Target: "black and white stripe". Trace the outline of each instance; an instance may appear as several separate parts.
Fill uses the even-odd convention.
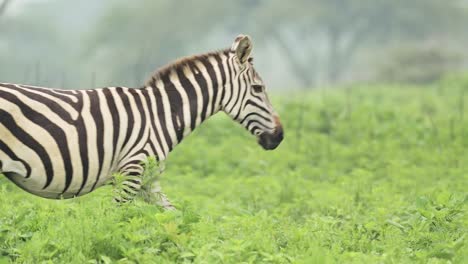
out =
[[[275,148],[282,139],[282,129],[277,116],[270,104],[264,90],[264,84],[254,69],[250,55],[252,44],[248,36],[238,36],[231,49],[185,58],[160,70],[141,88],[112,87],[89,90],[60,90],[12,84],[0,84],[0,171],[19,186],[31,193],[47,198],[70,198],[88,193],[110,181],[115,171],[129,176],[124,183],[126,196],[117,199],[127,199],[140,190],[143,170],[142,162],[149,157],[154,156],[163,161],[172,149],[205,120],[221,110],[227,113],[259,138],[259,142],[267,149]]]

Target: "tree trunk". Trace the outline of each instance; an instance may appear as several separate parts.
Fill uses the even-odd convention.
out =
[[[340,42],[342,38],[342,36],[339,29],[333,28],[335,27],[330,27],[328,31],[329,51],[328,60],[328,79],[332,84],[340,80],[343,71],[342,58],[342,54]]]
[[[3,0],[1,4],[0,5],[0,16],[3,15],[6,10],[8,5],[10,4],[11,0]]]
[[[344,35],[341,30],[334,28],[330,27],[328,32],[329,46],[329,53],[328,57],[329,61],[328,75],[329,81],[333,83],[340,81],[343,75],[347,69],[355,54],[361,44],[366,41],[369,35],[372,28],[371,24],[369,23],[353,31],[352,32],[349,38],[346,42],[343,42]]]
[[[309,64],[304,65],[301,60],[297,58],[297,54],[294,53],[295,49],[290,47],[281,35],[281,33],[277,30],[273,30],[273,35],[276,41],[285,54],[285,58],[288,59],[293,71],[300,80],[304,87],[310,87],[314,84],[315,78],[315,73],[314,75],[315,68],[313,62]]]

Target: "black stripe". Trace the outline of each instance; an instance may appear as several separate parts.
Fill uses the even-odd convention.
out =
[[[155,86],[152,90],[154,93],[156,100],[156,104],[158,115],[158,120],[160,120],[161,127],[163,134],[164,138],[168,145],[169,151],[171,151],[173,147],[174,142],[172,142],[172,140],[169,134],[166,121],[164,108],[162,100],[162,96],[160,92],[158,87]]]
[[[175,86],[170,79],[168,74],[162,76],[162,80],[165,85],[165,90],[167,94],[170,105],[172,118],[173,126],[176,132],[177,142],[181,141],[183,137],[183,132],[185,125],[183,114],[182,100],[181,96],[177,90]],[[181,122],[180,128],[177,123],[177,118],[179,118],[180,124]]]
[[[251,96],[255,98],[260,101],[262,101],[262,98],[252,92],[250,92]]]
[[[231,60],[232,60],[235,58],[233,57],[229,59],[227,59],[227,64],[229,73],[229,77],[230,89],[231,90],[229,98],[226,102],[226,106],[225,104],[226,109],[224,110],[229,111],[227,108],[227,107],[231,101],[234,94],[233,79],[234,77],[235,79],[236,72],[233,65],[231,65]],[[226,86],[225,89],[227,88]]]
[[[254,134],[255,134],[257,130],[260,130],[260,128],[255,126],[251,129],[251,133]]]
[[[31,86],[25,85],[20,85],[19,87],[27,89],[29,89],[54,97],[67,103],[73,107],[76,108],[78,105],[78,103],[73,101],[72,99],[68,97],[69,96],[73,96],[74,97],[78,100],[79,96],[71,91],[61,90],[52,89],[46,88],[39,88]],[[67,96],[64,95],[69,95]]]
[[[70,113],[57,103],[57,102],[36,93],[31,92],[27,89],[21,89],[11,85],[7,86],[5,85],[1,85],[4,87],[17,91],[31,99],[40,103],[47,106],[49,108],[55,113],[60,116],[61,119],[70,124],[73,124],[74,121],[71,116]],[[42,92],[47,90],[42,90],[30,88],[33,90],[37,92]],[[76,110],[73,106],[72,104],[71,106]],[[49,93],[44,93],[47,94]],[[64,102],[67,103],[69,102]]]
[[[148,152],[148,156],[150,156],[155,155],[154,156],[158,162],[160,158],[161,157],[158,157],[157,149],[155,144],[156,143],[151,140],[151,135],[148,139],[148,143],[150,147],[152,154],[152,155],[150,155]],[[159,143],[159,136],[156,132],[155,134],[156,136],[156,140],[158,144],[158,145],[162,147]]]
[[[248,114],[247,114],[240,123],[244,123],[250,116],[255,116],[259,117],[265,121],[268,122],[272,122],[271,118],[265,117],[259,113],[253,112]]]
[[[212,105],[211,110],[212,108],[212,113],[208,113],[211,114],[214,112],[217,107],[216,105],[216,101],[218,96],[218,92],[219,86],[214,69],[214,65],[207,59],[202,59],[201,61],[205,67],[211,80],[212,86],[212,90],[213,92],[211,100],[212,100]],[[219,66],[220,71],[224,71],[224,69],[222,65]],[[217,54],[214,58],[219,57]]]
[[[249,120],[246,125],[245,127],[248,128],[250,125],[255,123],[259,125],[258,127],[260,127],[268,130],[269,129],[274,130],[274,128],[269,128],[267,125],[263,124],[258,120]]]
[[[61,154],[61,157],[55,157],[53,158],[61,159],[64,165],[66,181],[65,182],[65,189],[69,187],[73,176],[73,168],[71,162],[70,152],[69,148],[66,134],[62,128],[61,128],[42,114],[34,110],[14,95],[10,93],[0,90],[0,97],[18,106],[21,110],[23,116],[32,122],[45,129],[55,141]],[[48,182],[45,188],[51,183]]]
[[[226,60],[227,68],[226,70],[224,67],[223,62],[221,57],[220,57],[218,62],[221,67],[220,69],[224,69],[221,71],[222,79],[222,88],[220,102],[221,107],[223,107],[223,104],[222,106],[225,96],[226,92],[226,88],[228,75],[230,72],[228,61],[228,56]],[[229,73],[228,72],[229,70]]]
[[[265,108],[257,104],[257,103],[250,99],[248,99],[244,107],[244,108],[248,106],[249,105],[253,105],[253,106],[258,108],[266,113],[269,113],[269,111]]]
[[[54,174],[53,168],[50,156],[42,145],[38,142],[28,133],[18,126],[15,121],[11,114],[1,109],[0,110],[0,121],[12,134],[16,136],[17,139],[25,145],[30,148],[35,152],[36,152],[45,168],[46,178],[46,183],[43,189],[47,188],[52,181]]]
[[[26,170],[26,175],[21,175],[24,176],[26,177],[24,178],[29,178],[31,175],[31,168],[29,164],[24,161],[24,160],[19,158],[9,147],[9,146],[5,144],[1,139],[0,141],[0,150],[2,150],[9,158],[10,159],[14,161],[18,161],[18,162],[22,163]],[[2,166],[3,165],[0,160],[0,171],[4,170]],[[8,171],[3,171],[4,173]]]
[[[113,130],[113,151],[111,160],[112,162],[111,167],[113,167],[117,150],[117,144],[120,133],[120,117],[119,112],[116,105],[115,100],[112,93],[110,89],[106,89],[102,90],[105,97],[108,108],[112,118]]]
[[[241,96],[240,95],[242,87],[242,79],[241,79],[244,74],[247,70],[246,68],[245,70],[241,70],[238,75],[236,73],[236,76],[240,76],[237,79],[237,85],[238,83],[237,92],[238,92],[233,105],[232,104],[232,108],[229,110],[228,111],[232,113],[230,114],[235,114],[232,112],[237,105],[238,101]],[[237,120],[237,117],[239,113],[237,113],[234,117],[235,120]],[[241,111],[241,107],[239,107],[239,111]]]
[[[143,161],[137,160],[129,160],[120,167],[126,169],[124,170],[129,170],[133,169],[138,168],[139,171],[143,172],[144,170],[141,163]],[[136,156],[143,154],[145,156],[149,156],[149,153],[143,149],[135,153]],[[142,176],[140,175],[134,175],[137,176]]]
[[[260,96],[256,95],[254,91],[252,90],[254,89],[250,89],[252,87],[249,87],[250,92],[250,95],[255,98],[259,100],[260,101],[262,101],[262,98]],[[252,85],[254,82],[254,81],[251,77],[250,75],[247,75],[249,81]]]
[[[135,119],[134,118],[134,114],[131,108],[130,101],[128,96],[123,89],[123,88],[120,87],[116,88],[116,89],[121,99],[126,112],[128,117],[127,124],[127,128],[126,135],[124,141],[122,145],[122,149],[125,148],[125,147],[129,140],[133,132]]]
[[[131,171],[129,170],[138,171],[142,171],[142,170],[141,166],[134,164],[134,161],[132,161],[132,162],[121,167],[125,168],[126,171]]]
[[[138,134],[137,139],[133,144],[123,156],[124,157],[131,153],[132,150],[142,141],[147,141],[147,139],[144,139],[143,136],[147,124],[146,123],[147,117],[144,110],[142,103],[142,101],[137,91],[135,90],[129,90],[130,93],[134,99],[138,109],[138,113],[134,113],[136,114],[140,114],[141,120],[141,125]],[[122,160],[124,159],[123,157]]]
[[[222,82],[222,86],[224,87],[226,85],[227,81],[226,73],[226,69],[224,69],[224,66],[223,61],[221,56],[217,55],[215,57],[216,61],[217,59],[218,66],[220,70]]]
[[[146,90],[143,94],[147,104],[149,115],[149,121],[151,124],[152,129],[153,133],[155,133],[157,143],[163,150],[162,142],[159,134],[157,130],[155,114],[152,110],[154,106],[157,110],[157,107],[153,105],[149,94]],[[157,155],[157,152],[156,147],[153,142],[149,139],[150,146],[153,152]]]
[[[238,103],[242,104],[246,96],[247,92],[249,89],[247,80],[245,75],[243,75],[243,86],[241,84],[241,78],[239,78],[239,90],[241,86],[242,87],[243,87],[243,95],[238,97],[234,105],[235,107]],[[237,113],[234,118],[234,120],[237,120],[242,111],[242,106],[241,104]],[[240,91],[239,92],[240,94]]]
[[[104,160],[104,141],[105,129],[104,122],[100,106],[103,102],[100,101],[98,93],[102,91],[90,90],[86,92],[89,96],[91,102],[90,109],[91,115],[96,127],[96,142],[98,154],[98,167],[99,165],[97,176],[95,181],[91,189],[92,192],[95,188],[100,178],[102,172]]]
[[[144,149],[139,150],[136,154],[137,156],[142,154],[142,155],[146,156],[150,156],[150,154],[147,150],[143,148]]]
[[[83,102],[85,94],[79,92],[79,99],[78,101],[81,109],[79,112],[80,114],[76,122],[76,127],[78,136],[78,140],[80,156],[82,163],[82,183],[79,190],[76,194],[77,196],[81,192],[87,182],[89,174],[89,167],[88,144],[88,137],[86,131],[86,125],[82,115],[83,107],[84,107]]]
[[[210,98],[209,97],[208,89],[209,89],[207,81],[203,75],[201,69],[197,67],[195,63],[190,63],[191,68],[192,72],[197,72],[198,70],[199,74],[195,74],[195,79],[199,86],[200,87],[203,105],[202,106],[201,119],[202,121],[206,120],[206,119],[208,115],[207,110],[209,103]]]

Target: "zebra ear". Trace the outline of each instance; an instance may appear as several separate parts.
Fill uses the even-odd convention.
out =
[[[243,64],[249,59],[251,51],[252,51],[253,45],[250,37],[246,35],[239,35],[235,40],[231,48],[231,51],[235,52],[240,62]]]

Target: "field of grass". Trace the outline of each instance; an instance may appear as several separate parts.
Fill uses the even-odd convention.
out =
[[[18,262],[35,263],[337,263],[468,263],[468,221],[466,215],[468,192],[468,81],[449,79],[429,87],[387,86],[360,86],[338,89],[320,89],[294,96],[272,96],[285,128],[286,139],[276,151],[266,153],[246,131],[222,115],[213,118],[182,143],[169,157],[162,179],[162,187],[180,209],[174,212],[164,212],[139,200],[127,205],[118,206],[112,202],[112,190],[106,187],[78,199],[63,201],[49,201],[27,194],[4,179],[0,180],[0,263]]]

